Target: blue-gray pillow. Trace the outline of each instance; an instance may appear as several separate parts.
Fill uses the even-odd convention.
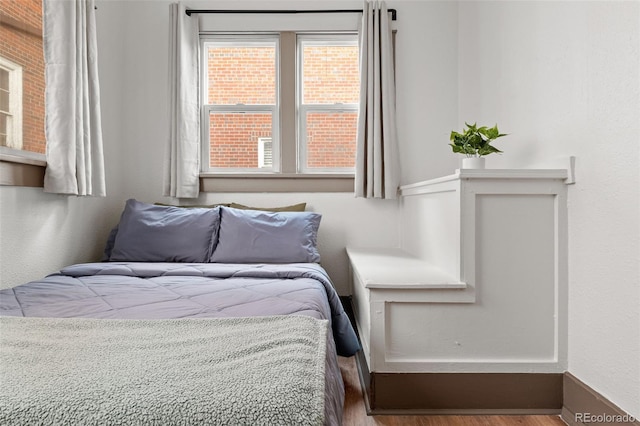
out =
[[[225,207],[221,207],[221,219],[218,242],[211,258],[211,262],[229,263],[297,263],[320,262],[320,257],[317,247],[317,234],[321,219],[321,215],[313,212],[269,212],[253,210],[243,210]]]
[[[177,207],[152,205],[131,199],[126,202],[125,208],[122,214],[109,261],[175,262],[184,262],[199,263],[208,262],[216,242],[220,221],[220,208],[203,208],[185,209]]]
[[[117,225],[113,228],[112,228],[108,236],[101,261],[106,262],[110,260],[111,255],[115,243],[115,239],[118,231],[118,225]]]

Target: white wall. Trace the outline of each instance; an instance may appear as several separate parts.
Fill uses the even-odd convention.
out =
[[[120,88],[123,66],[122,50],[124,40],[120,32],[102,24],[104,19],[116,23],[121,19],[123,10],[106,3],[100,5],[101,20],[98,25],[99,73],[101,80],[102,120],[108,197],[104,198],[74,197],[43,193],[42,188],[0,186],[0,288],[7,288],[40,278],[70,264],[100,260],[105,240],[110,228],[116,223],[123,204],[122,192],[123,182],[120,166],[123,151],[121,123],[122,101],[125,94]]]
[[[451,174],[458,166],[458,156],[453,154],[448,144],[450,131],[458,124],[458,75],[458,42],[457,3],[450,1],[415,1],[387,1],[389,7],[398,10],[398,30],[396,36],[396,72],[398,131],[401,171],[401,184],[409,184]]]
[[[487,157],[488,167],[526,167],[569,155],[577,155],[577,183],[569,189],[569,371],[636,418],[640,416],[640,152],[640,2],[528,2],[478,1],[459,3],[459,126],[466,120],[489,124],[499,123],[501,130],[511,134],[495,144],[505,150],[505,155]]]
[[[437,152],[447,152],[448,131],[457,120],[456,90],[457,84],[456,64],[457,60],[457,6],[448,2],[389,1],[389,7],[397,8],[403,29],[398,32],[397,46],[399,138],[402,161],[409,164],[401,170],[404,182],[451,173],[456,166],[456,158],[450,153],[444,160]],[[162,167],[167,134],[167,109],[169,1],[99,2],[98,24],[103,27],[116,28],[125,39],[120,52],[110,49],[115,61],[124,61],[124,71],[120,79],[109,84],[112,91],[124,94],[125,100],[121,105],[120,144],[127,154],[121,156],[118,170],[124,183],[122,192],[125,199],[131,197],[150,202],[177,202],[162,196]],[[322,261],[340,293],[348,294],[346,246],[397,246],[397,201],[363,200],[346,193],[298,194],[202,194],[198,202],[213,203],[231,201],[258,206],[273,206],[305,201],[310,209],[323,214],[319,237]],[[264,2],[256,1],[233,1],[233,9],[270,8],[275,9],[320,8],[317,2],[293,1]],[[189,1],[188,5],[194,8],[229,8],[229,2]],[[322,2],[321,8],[361,8],[360,1]],[[101,13],[107,9],[120,8],[124,13]],[[116,41],[102,41],[111,48]]]
[[[96,239],[105,241],[110,221],[104,199],[70,197],[43,193],[41,188],[7,187],[0,187],[0,288],[6,288],[43,277],[69,264],[100,259],[101,250],[95,243]]]

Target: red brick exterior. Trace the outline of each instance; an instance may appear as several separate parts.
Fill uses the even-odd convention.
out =
[[[307,161],[306,168],[319,168],[334,167],[347,168],[354,167],[355,161],[355,145],[357,125],[357,112],[341,113],[324,113],[312,112],[307,115]]]
[[[213,105],[260,104],[274,105],[276,99],[275,80],[275,49],[263,47],[222,47],[208,49],[208,103]],[[357,46],[304,46],[304,104],[358,103],[359,81]],[[210,167],[233,168],[258,167],[258,137],[271,137],[271,114],[241,114],[223,113],[210,116]],[[357,112],[312,112],[307,115],[307,168],[354,167]]]
[[[304,52],[303,77],[304,81],[303,104],[344,103],[359,103],[359,79],[358,50],[357,46],[304,46]]]
[[[275,90],[275,47],[221,47],[219,48],[210,48],[208,52],[208,69],[209,83],[208,92],[209,104],[227,105],[244,104],[275,104],[276,95]]]
[[[6,22],[0,25],[0,56],[5,58],[23,67],[23,136],[23,149],[31,152],[45,153],[46,147],[44,131],[44,98],[45,94],[44,65],[42,34],[42,0],[25,0],[9,1],[1,0],[0,5],[0,15],[7,17]]]
[[[271,137],[272,123],[271,114],[250,114],[222,113],[210,115],[210,166],[225,168],[253,168],[258,167],[258,139],[262,137]]]

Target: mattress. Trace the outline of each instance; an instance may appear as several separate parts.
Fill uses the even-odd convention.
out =
[[[328,321],[331,331],[326,338],[324,424],[339,424],[341,420],[344,389],[335,354],[350,356],[360,349],[357,338],[326,272],[320,265],[313,263],[285,264],[198,264],[109,262],[72,265],[42,279],[9,289],[0,290],[0,316],[55,318],[86,318],[152,320],[187,318],[264,317],[290,315],[302,315]]]

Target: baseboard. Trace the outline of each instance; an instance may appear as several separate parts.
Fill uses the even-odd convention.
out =
[[[487,415],[492,414],[510,415],[541,414],[560,414],[562,406],[562,374],[474,373],[370,373],[363,355],[359,354],[356,358],[361,381],[365,396],[365,404],[368,414],[436,414],[440,415],[461,414]]]
[[[355,354],[356,365],[359,377],[361,388],[363,392],[363,397],[366,411],[368,415],[377,414],[373,412],[370,404],[371,398],[370,399],[371,390],[370,386],[371,380],[370,372],[369,372],[366,361],[365,356],[362,349]]]
[[[577,426],[590,424],[607,425],[629,425],[640,426],[640,421],[634,418],[574,376],[568,372],[564,374],[563,385],[563,397],[564,405],[562,410],[561,417],[569,426]]]
[[[369,373],[363,353],[359,352],[356,357],[357,365],[361,383],[365,396],[365,406],[368,415],[388,414],[393,415],[417,415],[422,414],[445,415],[517,415],[540,414],[560,414],[562,419],[570,426],[586,426],[593,424],[608,426],[621,425],[640,426],[640,421],[634,418],[568,372],[561,375],[531,374],[507,374],[497,379],[505,386],[501,391],[494,375],[472,374],[479,377],[465,377],[465,373],[438,373],[441,377],[436,377],[429,373],[420,375],[412,374],[387,374],[385,378],[378,373]],[[387,397],[394,392],[386,381],[396,382],[391,384],[395,389],[395,398]],[[514,381],[524,380],[517,384],[517,389],[513,388]],[[505,395],[505,391],[509,393],[515,390],[515,395]],[[432,386],[436,392],[428,391]],[[463,385],[471,388],[460,389]],[[385,389],[384,393],[380,394],[380,389]],[[561,380],[558,386],[557,375]],[[461,392],[452,392],[452,388]],[[416,388],[415,382],[420,383]]]
[[[562,374],[460,373],[417,373],[403,374],[371,373],[371,383],[370,404],[373,410],[418,410],[441,413],[494,414],[560,414],[562,406]]]

